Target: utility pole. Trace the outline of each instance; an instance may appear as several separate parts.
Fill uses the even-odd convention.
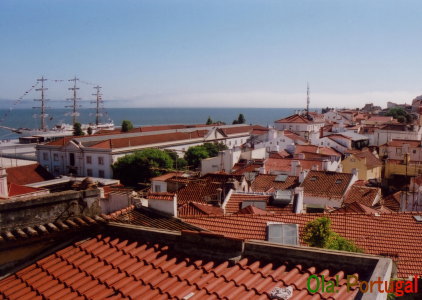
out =
[[[71,98],[66,99],[69,100],[73,101],[73,104],[69,106],[65,106],[72,108],[72,124],[75,124],[77,119],[76,117],[79,115],[77,111],[77,101],[81,99],[77,97],[77,90],[79,90],[79,89],[76,84],[79,79],[75,76],[74,78],[69,80],[74,82],[73,87],[67,89],[73,91],[73,97]]]
[[[46,111],[45,111],[47,107],[45,105],[46,101],[48,101],[45,97],[44,91],[48,90],[48,88],[44,88],[44,82],[48,80],[43,77],[43,76],[39,79],[36,80],[39,82],[41,82],[41,88],[36,89],[36,91],[40,91],[41,93],[41,99],[34,99],[34,101],[40,101],[40,107],[32,107],[35,108],[40,108],[40,117],[41,121],[40,128],[42,130],[46,130],[46,124],[45,120],[47,116]]]
[[[102,114],[100,112],[100,104],[104,102],[103,101],[101,97],[103,95],[100,93],[101,87],[98,85],[92,88],[96,89],[96,93],[91,95],[96,96],[96,101],[91,101],[91,103],[96,103],[96,125],[98,126],[100,122],[100,116],[102,116]]]

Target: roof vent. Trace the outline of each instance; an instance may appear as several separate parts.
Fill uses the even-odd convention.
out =
[[[286,300],[290,298],[293,294],[293,288],[292,286],[288,286],[286,287],[274,287],[274,289],[270,292],[269,297],[270,295],[270,299],[281,299]]]
[[[286,181],[288,177],[288,175],[278,175],[276,176],[274,181],[277,182],[286,182]]]
[[[418,215],[414,216],[413,216],[416,221],[418,222],[422,222],[422,216]]]
[[[268,222],[267,225],[267,240],[270,242],[283,244],[288,245],[298,245],[298,224],[287,224]]]
[[[337,179],[335,182],[335,184],[340,184],[344,181],[341,179]]]
[[[312,176],[310,179],[310,181],[316,181],[317,180],[317,176]]]

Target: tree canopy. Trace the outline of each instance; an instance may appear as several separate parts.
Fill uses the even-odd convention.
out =
[[[243,114],[241,113],[240,113],[237,119],[233,121],[232,125],[233,124],[245,124],[246,120]]]
[[[127,132],[134,128],[132,122],[128,120],[123,120],[122,123],[121,128],[121,132]]]
[[[395,119],[401,123],[411,123],[413,119],[412,115],[408,113],[407,113],[405,109],[401,107],[393,107],[395,108],[390,108],[386,114],[387,116],[391,116]]]
[[[77,122],[73,124],[73,135],[76,136],[83,136],[84,134],[84,132],[82,130],[81,124]]]
[[[307,223],[304,229],[303,241],[309,245],[309,246],[329,249],[346,251],[353,252],[364,252],[359,247],[354,244],[354,242],[347,239],[341,236],[335,232],[331,229],[331,220],[327,217],[321,217]]]
[[[205,143],[205,144],[197,146],[190,147],[186,152],[184,157],[187,162],[189,166],[193,166],[195,168],[199,167],[201,163],[201,160],[206,158],[213,157],[217,156],[219,151],[226,150],[227,146],[221,143]]]
[[[213,122],[210,116],[209,116],[206,122],[206,125],[210,125],[214,123]]]
[[[120,158],[112,165],[113,173],[114,178],[120,180],[123,184],[128,185],[135,186],[137,183],[148,182],[150,178],[166,173],[168,169],[173,169],[174,162],[168,152],[157,149],[144,149],[146,150],[137,151],[132,154],[127,155]]]

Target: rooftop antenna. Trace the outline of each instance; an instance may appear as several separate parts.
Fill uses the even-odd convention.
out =
[[[91,103],[96,103],[96,123],[97,127],[99,124],[99,120],[102,115],[100,112],[100,104],[104,102],[103,101],[101,97],[103,95],[100,93],[101,87],[98,85],[92,88],[96,89],[96,93],[91,95],[96,96],[96,100],[95,101],[91,101]]]
[[[43,76],[39,79],[36,80],[39,82],[41,82],[41,88],[36,89],[36,91],[40,91],[41,93],[41,98],[39,99],[34,99],[34,101],[40,101],[40,107],[32,107],[35,108],[40,108],[40,116],[41,120],[40,129],[44,131],[45,129],[46,131],[46,124],[45,120],[48,115],[46,113],[46,108],[45,104],[48,99],[45,99],[45,96],[44,91],[48,90],[48,88],[44,88],[44,82],[48,80],[43,77]]]
[[[77,111],[77,101],[81,99],[77,97],[77,90],[79,90],[79,89],[76,84],[79,79],[76,76],[72,79],[71,79],[67,81],[72,81],[74,82],[73,87],[67,89],[73,91],[73,97],[71,98],[66,99],[68,100],[72,100],[73,102],[73,104],[69,106],[65,106],[72,108],[72,114],[71,112],[72,118],[72,124],[75,124],[77,119],[76,118],[79,114]]]
[[[310,93],[309,82],[307,82],[307,100],[306,115],[309,120],[309,111],[310,97]]]

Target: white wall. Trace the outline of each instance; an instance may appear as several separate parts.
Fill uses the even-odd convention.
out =
[[[170,201],[166,200],[148,199],[148,207],[156,210],[162,212],[169,214],[175,217],[177,217],[177,200],[175,195],[175,199]]]

